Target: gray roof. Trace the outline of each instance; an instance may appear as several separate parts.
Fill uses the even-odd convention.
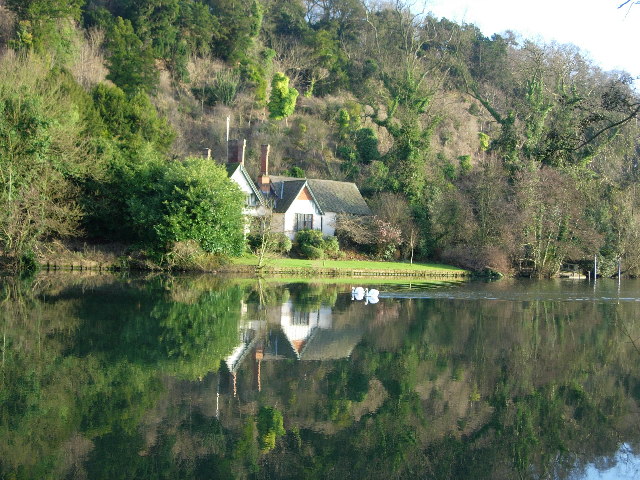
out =
[[[275,200],[274,209],[275,213],[282,213],[286,212],[302,190],[307,185],[307,181],[304,179],[290,179],[282,180],[283,177],[271,177],[271,188],[276,196]],[[274,180],[276,178],[279,180]]]
[[[317,203],[321,211],[326,212],[344,213],[356,215],[371,215],[372,213],[361,194],[357,186],[353,183],[329,180],[311,179],[302,179],[279,176],[271,176],[272,188],[275,194],[280,198],[282,193],[282,199],[277,201],[275,211],[281,213],[286,211],[306,184]]]
[[[334,360],[349,357],[354,349],[360,341],[363,335],[362,331],[356,328],[347,328],[349,329],[332,330],[318,329],[319,331],[310,339],[303,349],[300,356],[301,360]]]

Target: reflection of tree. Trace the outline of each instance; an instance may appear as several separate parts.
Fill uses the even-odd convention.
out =
[[[290,450],[266,462],[265,478],[277,471],[299,472],[297,465],[314,463],[318,477],[328,474],[353,478],[405,478],[412,473],[432,478],[569,478],[571,474],[601,457],[612,457],[618,449],[622,431],[631,439],[624,418],[625,402],[633,401],[633,391],[640,391],[637,374],[632,374],[634,350],[627,337],[609,319],[614,312],[633,319],[633,306],[623,306],[548,302],[533,302],[529,304],[485,302],[456,302],[442,301],[402,302],[396,322],[375,326],[387,333],[395,325],[403,334],[373,335],[356,349],[349,364],[338,363],[326,373],[328,399],[318,395],[318,405],[339,430],[321,438],[310,430],[301,431],[304,454]],[[375,412],[357,422],[350,413],[360,386],[358,375],[381,380],[389,396]]]
[[[148,373],[138,367],[122,362],[112,364],[92,355],[83,359],[67,354],[73,346],[73,332],[81,322],[74,313],[78,303],[72,296],[56,294],[58,300],[49,300],[36,294],[32,285],[6,281],[0,286],[3,296],[1,315],[3,333],[2,354],[2,375],[0,381],[0,453],[0,477],[20,472],[17,478],[62,478],[69,465],[83,460],[84,453],[91,448],[90,438],[107,433],[114,429],[132,430],[145,411],[153,405],[159,391],[159,382]]]
[[[324,284],[300,283],[286,285],[290,293],[290,298],[296,310],[306,312],[310,312],[319,310],[321,306],[327,306],[331,307],[335,305],[337,300],[337,290],[336,285]]]
[[[110,281],[90,286],[44,288],[14,283],[2,285],[2,365],[0,383],[0,477],[33,478],[211,478],[409,478],[568,478],[591,462],[613,457],[621,442],[637,443],[637,422],[629,414],[640,402],[640,378],[637,372],[637,352],[629,340],[638,338],[637,305],[633,303],[456,301],[444,299],[393,301],[381,299],[393,321],[373,322],[377,311],[355,302],[342,303],[349,295],[336,286],[264,285],[263,300],[278,303],[285,297],[298,306],[335,304],[334,323],[340,325],[367,324],[369,331],[348,358],[321,362],[263,362],[263,391],[248,387],[253,375],[239,375],[242,394],[223,403],[219,419],[214,416],[217,375],[208,376],[201,382],[189,382],[218,364],[227,344],[235,344],[243,290],[234,285],[212,285],[205,279],[156,281],[146,283]],[[529,285],[543,295],[546,282]],[[250,295],[249,316],[259,298]],[[497,284],[496,289],[515,287]]]
[[[162,389],[160,373],[171,373],[194,379],[216,369],[236,339],[242,291],[237,287],[208,291],[205,285],[190,283],[188,303],[177,302],[168,295],[163,280],[141,284],[119,282],[112,279],[103,285],[64,288],[57,285],[42,292],[47,295],[38,296],[31,285],[8,281],[1,284],[2,367],[0,383],[0,478],[21,471],[17,478],[62,478],[70,465],[82,465],[85,453],[94,447],[99,454],[91,459],[93,467],[91,478],[135,478],[127,473],[149,470],[150,464],[139,456],[141,441],[136,431],[141,418],[157,402]],[[179,285],[174,285],[172,293],[179,298]],[[78,457],[69,459],[65,451],[73,452]],[[132,468],[122,470],[123,462]],[[194,295],[193,290],[198,287],[201,293]]]
[[[237,340],[237,326],[240,316],[242,292],[239,287],[211,291],[205,290],[196,295],[191,292],[189,303],[178,302],[168,297],[159,286],[136,289],[125,289],[117,291],[101,291],[85,296],[78,311],[81,318],[86,319],[78,333],[76,347],[81,355],[98,350],[114,360],[118,358],[144,365],[159,365],[169,373],[177,374],[186,378],[195,379],[217,369],[221,361],[233,348]]]

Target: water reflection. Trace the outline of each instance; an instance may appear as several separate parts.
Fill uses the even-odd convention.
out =
[[[597,478],[601,471],[620,478],[636,478],[638,470],[640,375],[638,371],[640,327],[640,282],[582,282],[500,282],[488,284],[381,285],[377,305],[352,299],[352,285],[296,282],[278,283],[208,277],[139,279],[106,277],[42,276],[27,284],[10,278],[1,284],[0,478],[408,478]]]

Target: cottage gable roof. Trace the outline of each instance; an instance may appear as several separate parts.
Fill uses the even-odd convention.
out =
[[[307,180],[287,177],[275,177],[271,176],[271,188],[275,196],[274,212],[279,213],[285,213],[303,190],[306,186],[308,189],[321,214],[323,213],[321,208],[313,192],[309,187]]]
[[[303,179],[280,176],[271,176],[272,188],[278,198],[282,197],[276,204],[275,211],[279,213],[285,212],[306,184],[321,211],[359,215],[372,215],[371,211],[364,200],[358,188],[354,183],[328,180],[310,179]]]
[[[261,205],[265,205],[264,197],[251,178],[249,174],[245,168],[241,163],[227,163],[225,165],[227,172],[229,178],[232,178],[234,174],[239,171],[240,175],[245,179],[252,191],[256,196]]]

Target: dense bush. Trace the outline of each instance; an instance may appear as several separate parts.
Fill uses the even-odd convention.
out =
[[[166,165],[160,182],[149,206],[144,197],[132,199],[130,204],[134,220],[143,228],[149,228],[147,211],[150,206],[157,208],[157,222],[153,227],[156,247],[163,248],[168,242],[196,240],[206,252],[233,255],[239,255],[243,252],[244,238],[244,218],[242,212],[244,198],[237,185],[229,180],[223,167],[200,158],[191,158],[181,162],[172,162]]]
[[[326,236],[325,238],[320,230],[302,230],[297,233],[294,242],[295,248],[295,252],[303,258],[314,259],[320,259],[328,256],[333,258],[338,255],[339,249],[338,239],[334,236]]]

